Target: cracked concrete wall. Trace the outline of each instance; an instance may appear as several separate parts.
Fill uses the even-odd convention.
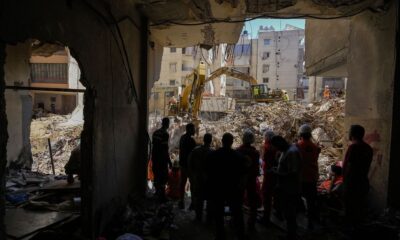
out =
[[[375,14],[368,12],[353,17],[351,21],[349,38],[350,42],[347,63],[348,72],[349,74],[347,84],[346,105],[345,112],[346,116],[345,123],[347,128],[352,124],[362,124],[366,129],[366,133],[365,140],[374,148],[374,156],[369,175],[371,186],[371,202],[379,211],[387,206],[388,180],[389,173],[390,153],[391,147],[397,147],[391,141],[393,105],[393,95],[396,94],[393,89],[396,56],[395,55],[396,43],[395,43],[398,2],[393,0],[389,9],[386,13]],[[392,161],[398,161],[398,159],[392,159]]]
[[[306,62],[307,74],[313,74],[317,76],[335,76],[348,77],[346,91],[345,124],[346,130],[353,124],[362,124],[366,130],[365,140],[374,148],[374,156],[369,175],[371,185],[370,202],[378,212],[387,206],[390,153],[392,145],[391,139],[393,106],[393,97],[395,93],[393,89],[395,66],[395,41],[398,1],[392,1],[387,12],[378,13],[364,12],[348,19],[338,20],[306,20]],[[319,77],[315,81],[317,85],[323,80]],[[311,82],[310,89],[314,87]],[[344,137],[347,138],[347,132]]]
[[[9,124],[8,125],[8,131],[9,137],[7,145],[7,165],[11,164],[29,168],[32,163],[32,159],[30,145],[30,127],[32,111],[32,98],[29,93],[29,91],[22,91],[6,90],[5,94],[6,104],[6,112]],[[5,74],[5,81],[6,85],[12,86],[17,83],[23,86],[29,86],[30,70],[29,60],[30,56],[30,41],[12,46],[8,45],[6,49],[6,56],[4,68]]]
[[[11,1],[3,1],[2,8],[3,13],[0,17],[0,38],[3,42],[10,43],[22,42],[29,38],[33,38],[50,42],[60,42],[70,48],[72,54],[79,64],[82,71],[82,83],[86,86],[84,112],[85,122],[82,137],[82,201],[83,227],[91,238],[98,236],[128,201],[130,194],[135,196],[144,194],[146,185],[147,143],[146,133],[147,125],[147,27],[146,19],[140,16],[134,7],[129,11],[135,24],[128,21],[123,21],[119,24],[128,59],[126,57],[115,24],[110,24],[112,20],[102,4],[92,1],[60,1],[42,0],[34,2],[28,0],[16,2]],[[4,155],[1,151],[0,164],[5,163]],[[128,70],[128,65],[132,68],[133,81]],[[1,124],[1,133],[6,125]],[[136,88],[136,95],[133,88],[133,82]],[[4,172],[0,172],[2,177],[4,181]]]

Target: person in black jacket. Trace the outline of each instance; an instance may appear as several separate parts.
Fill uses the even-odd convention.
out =
[[[246,160],[244,156],[232,149],[233,139],[233,135],[229,133],[225,133],[222,138],[222,143],[223,147],[211,153],[209,157],[208,171],[209,181],[210,198],[212,205],[212,214],[215,219],[216,229],[216,239],[219,240],[225,239],[224,222],[224,215],[225,203],[229,206],[233,219],[238,239],[244,239],[244,223],[242,207],[243,201],[244,178],[246,173]]]
[[[192,136],[194,136],[195,132],[195,127],[193,123],[190,123],[186,125],[186,133],[180,138],[179,151],[179,163],[181,170],[181,181],[180,192],[181,190],[180,196],[182,197],[179,203],[179,208],[183,209],[185,208],[185,204],[184,200],[185,196],[185,190],[186,184],[188,177],[188,159],[189,155],[194,148],[196,147],[196,143]]]
[[[152,164],[152,170],[154,174],[154,184],[156,191],[156,196],[162,201],[166,201],[165,190],[166,184],[168,180],[168,166],[172,166],[171,160],[170,160],[168,143],[169,141],[169,134],[167,131],[169,127],[170,122],[169,118],[162,118],[162,127],[153,133]]]

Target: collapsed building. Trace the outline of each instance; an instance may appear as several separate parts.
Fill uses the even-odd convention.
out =
[[[399,207],[400,164],[399,160],[400,150],[397,146],[400,127],[396,117],[399,112],[399,61],[395,58],[398,54],[398,2],[393,0],[352,0],[346,1],[312,0],[246,1],[239,0],[177,1],[74,1],[70,0],[60,1],[17,1],[5,0],[0,7],[0,77],[0,235],[4,239],[5,204],[4,200],[6,167],[12,162],[28,154],[20,154],[29,148],[30,105],[26,103],[30,100],[23,88],[29,86],[29,59],[33,38],[45,43],[68,46],[81,71],[81,83],[85,86],[84,99],[84,124],[81,139],[82,174],[81,178],[82,214],[82,225],[86,235],[93,239],[101,234],[131,196],[143,196],[146,189],[146,171],[148,155],[149,137],[147,130],[147,105],[150,88],[159,76],[162,46],[186,47],[198,44],[207,49],[218,43],[237,43],[245,18],[292,17],[306,18],[306,74],[313,76],[338,76],[347,77],[347,86],[344,130],[354,123],[364,125],[374,150],[374,157],[370,174],[372,187],[371,198],[377,209],[382,210],[388,207]],[[43,47],[34,51],[48,54],[55,50]],[[17,158],[9,158],[11,153]]]

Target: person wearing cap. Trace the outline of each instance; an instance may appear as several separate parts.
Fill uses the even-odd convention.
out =
[[[191,186],[191,191],[192,200],[194,207],[196,215],[196,220],[201,221],[202,219],[204,202],[207,198],[206,194],[207,178],[208,180],[207,170],[208,156],[214,151],[211,147],[212,140],[212,136],[210,133],[206,133],[203,138],[203,145],[197,147],[189,154],[188,161],[188,168],[189,178]],[[207,217],[209,217],[209,204],[207,204]]]
[[[172,167],[172,163],[169,154],[169,149],[168,145],[169,139],[169,135],[168,130],[170,122],[169,118],[166,117],[162,119],[162,127],[154,132],[152,138],[153,147],[152,148],[152,169],[154,176],[154,186],[156,190],[156,196],[162,201],[166,201],[165,191],[165,187],[167,183],[168,179],[168,166]]]
[[[326,99],[330,99],[331,95],[331,92],[328,85],[326,85],[323,93],[323,97]]]
[[[280,204],[286,221],[287,229],[287,234],[286,239],[291,240],[297,239],[297,206],[301,191],[302,162],[300,152],[295,144],[289,144],[282,136],[273,136],[270,143],[281,153],[277,170],[275,172],[278,178],[276,190],[279,197]]]
[[[255,141],[255,136],[250,130],[246,130],[243,135],[242,140],[243,142],[241,146],[237,148],[237,151],[243,155],[246,159],[247,170],[245,188],[246,195],[248,200],[248,204],[250,208],[250,215],[248,221],[248,225],[249,229],[254,229],[257,215],[257,208],[261,201],[257,193],[257,178],[260,174],[260,170],[259,161],[260,155],[258,151],[252,145]]]
[[[181,194],[181,199],[179,203],[179,208],[184,210],[185,206],[185,201],[184,203],[186,185],[188,177],[188,159],[189,155],[194,148],[196,147],[196,143],[193,137],[195,134],[195,125],[192,123],[188,123],[186,126],[186,132],[185,134],[181,136],[179,144],[179,163],[181,170],[181,188],[180,186]]]
[[[227,203],[229,206],[233,220],[237,239],[242,240],[245,238],[244,233],[244,223],[242,206],[243,202],[243,183],[246,172],[245,157],[238,152],[232,149],[232,145],[234,139],[233,135],[229,133],[225,133],[222,138],[222,147],[211,153],[208,159],[209,161],[207,170],[209,178],[208,184],[208,188],[210,195],[210,200],[212,204],[212,214],[215,221],[216,239],[221,240],[225,239],[224,223],[225,207]]]
[[[302,160],[302,196],[305,198],[307,207],[308,228],[313,230],[314,222],[319,220],[318,214],[317,201],[317,184],[319,179],[319,175],[318,160],[320,152],[320,148],[315,144],[311,141],[312,135],[312,131],[311,127],[307,124],[303,124],[299,129],[299,141],[297,142],[297,146],[301,154]]]
[[[276,185],[277,181],[276,176],[273,172],[273,169],[276,169],[278,165],[277,150],[271,143],[271,139],[275,135],[273,131],[268,130],[264,133],[264,137],[265,141],[264,141],[262,158],[263,162],[263,183],[262,187],[263,197],[264,215],[262,221],[266,226],[270,223],[270,219],[272,207],[274,192]]]
[[[363,140],[365,132],[365,129],[359,125],[351,125],[349,132],[349,139],[351,143],[348,148],[345,155],[345,159],[343,163],[344,179],[344,202],[347,220],[348,220],[355,231],[366,215],[367,211],[367,198],[369,190],[369,182],[368,175],[373,156],[373,148]]]

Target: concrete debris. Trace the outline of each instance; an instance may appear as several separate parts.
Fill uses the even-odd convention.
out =
[[[169,202],[160,204],[159,202],[151,198],[140,199],[134,200],[124,212],[120,220],[115,222],[115,226],[111,227],[113,233],[111,234],[119,236],[123,233],[127,236],[131,237],[135,236],[137,238],[125,238],[128,239],[159,240],[170,239],[169,234],[173,224],[175,215],[173,211],[173,203]]]
[[[284,137],[289,141],[294,142],[297,140],[297,133],[300,126],[306,123],[312,127],[314,141],[321,146],[320,163],[320,174],[323,179],[327,177],[329,166],[342,159],[343,151],[344,121],[344,109],[345,101],[341,99],[331,99],[331,100],[305,105],[288,102],[279,102],[268,104],[256,104],[243,108],[239,111],[228,114],[225,118],[219,121],[202,121],[200,128],[200,136],[207,132],[212,133],[214,137],[214,146],[219,147],[222,135],[226,132],[231,132],[235,138],[234,147],[238,147],[241,143],[241,137],[244,130],[249,129],[255,133],[256,137],[256,146],[262,146],[263,140],[263,133],[267,130],[271,130]]]
[[[83,127],[83,121],[71,121],[71,115],[61,115],[49,114],[47,116],[32,120],[31,127],[31,133],[30,138],[32,149],[32,153],[33,161],[32,170],[43,173],[48,174],[52,173],[52,169],[51,165],[50,156],[47,139],[50,138],[51,144],[55,167],[55,175],[64,174],[64,165],[68,162],[71,151],[80,143],[80,137]]]

